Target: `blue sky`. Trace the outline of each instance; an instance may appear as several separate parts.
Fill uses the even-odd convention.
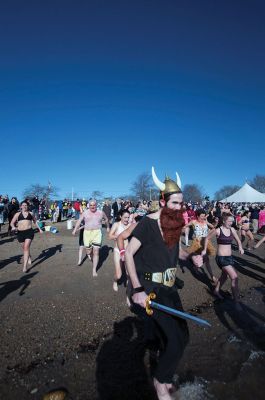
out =
[[[256,174],[265,174],[264,162],[265,146],[265,5],[262,0],[216,1],[141,0],[53,1],[9,1],[0,4],[0,118],[2,170],[0,192],[21,197],[22,191],[32,183],[45,184],[49,181],[59,188],[62,197],[74,190],[81,196],[88,196],[93,190],[101,190],[106,196],[128,194],[133,182],[139,174],[150,171],[153,164],[161,180],[166,173],[173,177],[177,169],[183,182],[200,184],[211,197],[223,185],[242,184]]]

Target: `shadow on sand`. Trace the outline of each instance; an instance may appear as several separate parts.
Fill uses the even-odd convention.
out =
[[[96,372],[97,386],[100,400],[146,400],[157,399],[146,370],[144,362],[145,350],[145,346],[143,338],[143,324],[137,317],[128,317],[121,321],[114,323],[114,330],[112,338],[103,344],[98,354]]]
[[[247,250],[246,251],[245,249],[244,254],[250,257],[254,258],[263,263],[264,263],[264,258],[261,257],[256,254],[251,252]],[[265,273],[265,269],[263,267],[262,271]]]
[[[234,333],[237,337],[241,337],[241,339],[247,338],[248,340],[260,349],[264,351],[265,349],[265,329],[264,327],[265,317],[261,315],[252,309],[248,306],[240,302],[240,309],[235,303],[232,299],[225,299],[224,301],[220,301],[216,300],[214,303],[214,308],[217,316],[222,324],[230,331]],[[229,319],[240,329],[242,335],[237,331],[233,327]]]
[[[31,263],[35,263],[27,270],[29,271],[45,261],[56,254],[57,251],[62,252],[62,248],[63,246],[64,245],[60,244],[44,250],[40,253],[40,255]],[[34,262],[38,261],[37,262],[37,263]]]
[[[2,260],[0,263],[0,270],[5,267],[9,264],[13,263],[14,262],[18,263],[16,264],[21,264],[22,255],[16,255],[18,256],[13,256],[7,259]]]
[[[21,296],[25,294],[25,292],[26,288],[30,285],[31,279],[39,272],[33,272],[35,273],[27,274],[23,275],[20,279],[4,282],[0,283],[0,286],[2,286],[0,290],[0,301],[1,301],[11,293],[19,289],[19,296]]]
[[[5,237],[3,236],[2,236],[0,241],[0,245],[2,245],[6,243],[13,242],[16,238],[16,236],[15,236],[8,237],[4,239],[1,239]]]
[[[235,263],[235,268],[236,270],[244,275],[248,276],[263,283],[264,285],[265,281],[265,277],[262,276],[252,271],[253,270],[263,273],[265,273],[265,270],[258,266],[256,264],[241,258],[237,256],[233,256]],[[253,269],[251,270],[247,269],[248,268]]]
[[[101,267],[102,269],[103,264],[106,260],[108,257],[110,251],[113,251],[113,247],[109,247],[108,245],[105,245],[101,247],[99,253],[99,260],[97,268],[97,272]]]

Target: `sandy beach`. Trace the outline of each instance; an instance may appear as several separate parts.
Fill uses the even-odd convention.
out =
[[[0,243],[0,267],[1,331],[0,398],[7,400],[42,399],[43,395],[54,389],[61,388],[68,392],[68,399],[80,400],[91,399],[117,400],[156,399],[151,383],[149,370],[153,363],[151,350],[144,351],[142,324],[126,305],[125,288],[120,286],[118,293],[113,291],[113,243],[106,238],[105,230],[97,278],[92,278],[92,265],[86,258],[81,266],[77,267],[78,249],[78,237],[73,237],[65,221],[57,224],[59,232],[55,234],[48,232],[36,233],[31,249],[33,262],[27,274],[22,273],[22,252],[16,238],[4,236],[7,226],[3,227]],[[176,374],[181,400],[219,399],[234,400],[263,399],[263,383],[265,368],[265,282],[264,244],[257,250],[242,255],[234,251],[239,280],[241,311],[236,310],[230,295],[230,282],[224,286],[225,298],[223,302],[215,300],[211,293],[211,285],[206,274],[197,276],[188,264],[179,269],[179,277],[186,283],[180,294],[185,310],[210,322],[212,327],[207,329],[189,321],[190,340]],[[220,271],[212,259],[213,270],[218,277]]]

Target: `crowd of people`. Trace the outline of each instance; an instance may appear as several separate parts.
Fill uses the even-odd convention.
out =
[[[123,230],[130,230],[145,216],[159,209],[159,201],[140,200],[136,202],[127,199],[117,198],[112,202],[108,199],[98,202],[94,199],[77,199],[73,201],[66,199],[59,201],[49,201],[45,198],[34,197],[28,198],[20,204],[15,196],[10,201],[8,195],[0,196],[0,231],[3,224],[8,223],[7,235],[12,235],[12,231],[17,231],[18,220],[12,229],[12,220],[26,204],[27,210],[32,216],[32,221],[36,223],[37,228],[41,229],[37,221],[50,220],[53,224],[71,218],[78,221],[74,232],[79,231],[79,246],[78,265],[81,265],[83,251],[89,247],[84,244],[83,235],[90,223],[85,222],[89,213],[89,220],[91,216],[90,210],[94,207],[101,216],[97,224],[99,230],[103,221],[110,231],[109,239],[114,240],[114,260],[115,270],[113,288],[117,291],[122,269],[122,261],[120,257],[116,239]],[[233,219],[231,227],[236,230],[242,243],[246,242],[246,250],[252,250],[260,246],[265,239],[261,238],[255,245],[254,236],[258,233],[265,234],[265,208],[263,204],[209,202],[182,202],[182,213],[184,220],[183,234],[185,244],[188,249],[189,254],[201,254],[204,247],[205,239],[209,232],[223,227],[223,215],[230,215]],[[204,263],[212,282],[217,283],[217,279],[213,273],[209,256],[213,256],[217,253],[211,242],[207,240],[207,247],[204,257]],[[93,276],[97,275],[96,271],[98,254],[93,255],[91,248],[87,253],[89,259],[94,258]]]
[[[180,259],[189,261],[196,274],[201,274],[205,265],[208,273],[213,295],[222,302],[223,298],[221,289],[227,279],[230,278],[232,294],[235,304],[239,305],[239,291],[238,278],[232,254],[232,243],[235,239],[239,253],[243,254],[245,250],[252,251],[265,241],[265,236],[255,243],[256,234],[265,234],[265,210],[263,204],[226,204],[219,202],[205,202],[200,203],[184,202],[179,176],[176,181],[166,178],[165,182],[160,182],[152,169],[154,181],[160,191],[159,200],[151,201],[143,200],[136,202],[119,198],[112,202],[108,200],[98,203],[96,199],[52,201],[36,197],[25,199],[20,204],[14,196],[10,201],[8,196],[0,196],[0,229],[3,224],[8,223],[7,234],[17,233],[17,238],[23,249],[23,273],[31,263],[30,247],[34,237],[33,224],[42,233],[41,221],[48,219],[55,223],[71,218],[76,220],[72,233],[79,233],[78,267],[82,264],[84,249],[92,265],[92,274],[96,279],[99,255],[103,240],[102,227],[104,223],[109,238],[114,244],[113,258],[114,268],[113,290],[117,292],[124,270],[127,282],[127,304],[147,323],[147,329],[158,342],[157,366],[154,376],[154,386],[159,400],[170,400],[173,387],[173,376],[178,362],[188,341],[189,334],[186,321],[158,311],[153,311],[152,318],[146,318],[145,309],[148,303],[150,294],[154,292],[159,303],[182,310],[178,289],[177,267]],[[211,260],[213,255],[220,270],[219,278],[214,275]],[[216,246],[211,241],[216,238]]]
[[[186,222],[189,222],[194,219],[196,210],[204,210],[207,216],[207,222],[214,225],[218,224],[221,217],[222,213],[229,212],[234,216],[236,225],[239,225],[239,220],[251,223],[251,230],[254,235],[265,225],[265,208],[264,204],[241,203],[223,203],[214,201],[190,202],[183,203],[183,215]],[[29,209],[34,215],[37,220],[50,220],[53,222],[60,222],[63,220],[71,218],[78,220],[83,211],[87,209],[90,199],[86,200],[85,198],[72,200],[68,199],[53,201],[44,197],[35,196],[22,199],[27,201]],[[134,218],[145,216],[157,201],[147,200],[142,200],[134,201],[127,199],[118,198],[113,201],[108,199],[97,201],[97,208],[104,211],[111,224],[116,221],[120,210],[127,209],[130,213],[130,215],[135,214]],[[11,220],[13,216],[19,209],[21,205],[16,197],[10,197],[7,195],[0,195],[0,226]],[[187,245],[190,230],[187,225],[185,232],[185,241]],[[242,230],[242,234],[248,236],[249,230],[246,224]]]

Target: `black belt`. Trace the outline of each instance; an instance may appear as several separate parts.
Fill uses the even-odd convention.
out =
[[[173,268],[169,268],[163,272],[157,272],[153,273],[149,272],[145,272],[143,275],[143,278],[148,281],[162,284],[165,286],[170,287],[174,286],[176,279],[177,268],[175,267]]]

